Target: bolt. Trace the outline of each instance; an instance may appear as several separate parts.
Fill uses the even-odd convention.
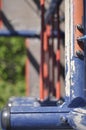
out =
[[[63,123],[67,123],[67,118],[64,116],[61,117],[61,122]]]
[[[84,60],[84,52],[82,52],[79,50],[75,52],[77,53],[76,54],[78,57],[79,58],[82,60]]]
[[[82,33],[84,33],[84,29],[82,25],[78,24],[77,25],[77,29]]]
[[[82,43],[83,45],[84,42],[85,41],[80,38],[82,37],[77,37],[77,41],[78,43]]]

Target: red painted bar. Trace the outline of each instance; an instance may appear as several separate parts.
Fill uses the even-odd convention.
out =
[[[30,69],[30,62],[28,57],[27,55],[26,62],[25,71],[25,75],[26,87],[26,96],[29,96],[30,92],[30,78],[29,80],[30,76],[30,71],[29,73]],[[25,45],[28,52],[29,46],[29,39],[26,39],[25,41]]]
[[[47,71],[47,74],[45,78],[46,78],[45,86],[46,84],[45,93],[45,98],[48,97],[49,97],[50,93],[50,89],[49,78],[50,72],[49,73],[50,69],[49,59],[50,61],[49,56],[49,40],[51,33],[51,29],[50,25],[46,25],[46,31],[45,32],[46,36],[45,34],[44,45],[45,57],[46,69],[44,71],[45,74]]]
[[[55,61],[54,56],[54,38],[52,34],[52,42],[51,46],[52,48],[51,52],[52,62],[52,93],[54,97],[55,95],[54,96],[55,92],[54,94],[55,90],[54,92],[55,89],[55,72],[54,74],[55,64],[54,66],[55,62],[54,59]],[[52,16],[52,33],[54,30],[54,16]]]
[[[43,46],[44,54],[44,61],[43,68],[44,76],[43,74],[44,82],[44,97],[47,98],[49,94],[49,88],[48,90],[49,86],[48,81],[49,81],[48,77],[49,77],[48,62],[49,58],[48,60],[48,41],[47,32],[47,28],[44,33],[44,42]]]
[[[59,16],[59,8],[58,6],[57,13],[57,25],[58,35],[57,39],[58,37],[57,41],[58,39],[57,48],[56,56],[57,68],[57,77],[56,90],[56,98],[59,99],[60,99],[61,95],[61,90],[60,92],[61,87],[60,78],[60,29]]]
[[[75,53],[79,51],[82,52],[84,48],[84,44],[82,42],[80,45],[76,39],[79,37],[83,36],[83,33],[79,30],[77,25],[78,25],[82,26],[83,24],[83,0],[73,0],[74,10],[73,14],[74,22],[74,35],[75,35],[74,39],[75,45],[74,43],[75,47]]]
[[[40,100],[43,100],[44,98],[44,73],[43,69],[44,63],[44,52],[43,48],[44,40],[44,25],[45,27],[44,20],[44,6],[45,0],[40,0],[41,12],[41,58],[40,71]]]

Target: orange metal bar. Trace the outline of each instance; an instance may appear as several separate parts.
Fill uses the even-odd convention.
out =
[[[43,48],[44,40],[44,29],[45,31],[44,26],[45,28],[44,19],[44,6],[45,0],[40,0],[41,12],[41,59],[40,72],[40,100],[43,100],[44,98],[44,73],[43,69],[44,63],[44,52]]]
[[[83,21],[83,13],[84,9],[83,4],[83,0],[73,0],[74,10],[73,14],[73,18],[74,22],[73,20],[74,26],[74,36],[75,50],[75,54],[77,51],[81,51],[81,53],[83,48],[84,48],[82,43],[80,43],[82,44],[78,43],[77,38],[83,35],[83,34],[78,28],[77,30],[77,25],[81,25],[82,27]]]
[[[48,69],[48,57],[47,52],[48,54],[48,49],[47,36],[47,31],[45,31],[44,34],[44,42],[43,46],[44,54],[44,61],[43,68],[44,76],[43,74],[44,82],[44,96],[45,98],[48,97],[48,92],[49,94],[48,87],[49,87],[48,84],[48,72],[49,74]]]
[[[44,7],[45,0],[40,0],[40,5],[43,5]]]
[[[55,80],[54,67],[55,69],[54,62],[55,64],[54,57],[54,38],[52,34],[52,42],[51,46],[52,48],[51,52],[52,60],[52,90],[51,88],[53,96],[55,96],[55,92],[54,94],[55,90]],[[52,33],[54,30],[54,16],[52,16]]]
[[[49,73],[50,75],[49,70],[49,46],[48,48],[50,34],[51,31],[49,30],[51,30],[50,25],[46,25],[46,28],[44,40],[44,48],[45,58],[45,62],[44,75],[44,79],[46,79],[45,82],[45,88],[44,92],[45,98],[50,96],[48,95],[50,94],[49,91],[49,86],[50,88],[49,83]]]
[[[2,28],[2,21],[1,16],[2,4],[2,0],[0,0],[0,28]]]
[[[56,56],[57,68],[57,77],[56,90],[56,98],[59,99],[60,99],[61,95],[60,89],[61,89],[60,76],[60,29],[59,16],[59,8],[58,6],[57,13],[57,29],[58,33],[58,37],[57,41],[58,39],[57,48]]]
[[[30,78],[29,80],[30,75],[29,77],[30,74],[29,69],[30,71],[29,66],[30,68],[30,62],[27,54],[26,64],[25,69],[25,74],[26,86],[26,96],[29,96],[30,90],[30,84],[29,86],[30,82]],[[25,42],[26,49],[28,52],[29,46],[29,39],[26,39]]]

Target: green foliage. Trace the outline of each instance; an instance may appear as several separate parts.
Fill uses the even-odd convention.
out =
[[[25,89],[24,91],[25,86],[24,77],[25,59],[26,58],[25,51],[24,38],[6,38],[2,37],[1,39],[0,37],[0,108],[4,105],[10,96],[15,96],[15,95],[19,96],[24,95]]]

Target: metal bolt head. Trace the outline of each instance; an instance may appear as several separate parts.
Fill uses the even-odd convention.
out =
[[[77,29],[82,33],[84,33],[84,29],[82,25],[78,24],[77,25]]]
[[[64,116],[61,117],[61,122],[63,123],[67,123],[67,118]]]

